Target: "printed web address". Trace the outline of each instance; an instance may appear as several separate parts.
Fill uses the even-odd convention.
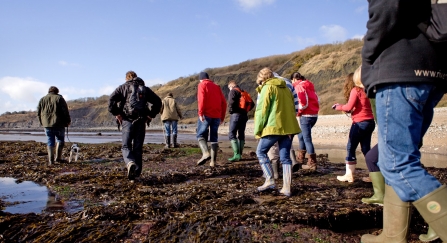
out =
[[[414,70],[416,76],[420,76],[429,77],[438,78],[447,79],[447,74],[435,71],[427,70]]]

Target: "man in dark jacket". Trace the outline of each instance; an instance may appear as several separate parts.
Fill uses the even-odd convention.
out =
[[[57,87],[51,86],[49,89],[48,94],[40,99],[37,109],[37,116],[39,120],[41,126],[45,127],[45,132],[48,140],[47,143],[48,156],[49,160],[48,165],[52,165],[53,161],[61,161],[62,152],[64,145],[64,141],[65,127],[69,126],[71,122],[67,104],[63,97],[59,95],[59,91]],[[55,143],[57,140],[56,151],[55,150]]]
[[[248,120],[247,110],[240,108],[241,90],[234,80],[233,80],[228,83],[228,87],[230,91],[228,95],[228,105],[230,116],[229,133],[229,137],[234,154],[233,157],[228,159],[231,162],[235,162],[240,160],[241,158],[245,142],[245,134],[246,124]],[[252,102],[250,111],[254,106],[254,102]]]
[[[361,242],[404,242],[408,232],[412,202],[422,216],[436,232],[443,241],[447,241],[447,187],[443,185],[423,168],[420,161],[421,154],[418,147],[433,118],[433,109],[442,97],[447,83],[447,43],[431,43],[416,26],[430,17],[430,1],[388,0],[369,0],[369,16],[362,54],[362,81],[370,98],[376,97],[376,106],[378,130],[379,161],[378,165],[386,181],[384,201],[383,232],[380,236],[368,235],[362,236]]]
[[[109,112],[111,112],[122,126],[122,153],[127,169],[127,175],[129,180],[134,180],[135,178],[140,176],[142,169],[142,150],[145,137],[145,133],[146,123],[156,116],[159,112],[161,107],[161,100],[150,88],[146,87],[143,80],[138,77],[136,73],[132,71],[128,71],[126,74],[126,82],[118,87],[111,95],[109,99]],[[152,104],[151,110],[148,107],[148,103]]]

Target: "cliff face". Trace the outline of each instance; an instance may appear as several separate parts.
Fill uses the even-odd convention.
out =
[[[226,98],[229,92],[227,85],[230,80],[235,80],[241,88],[249,92],[253,99],[257,99],[255,79],[258,73],[263,67],[268,67],[282,76],[289,78],[293,72],[298,71],[315,84],[316,91],[320,99],[320,114],[336,114],[331,108],[332,104],[345,102],[342,96],[343,85],[345,76],[356,69],[361,63],[361,54],[362,42],[358,40],[351,40],[344,43],[318,46],[313,46],[300,51],[285,55],[279,55],[249,60],[231,66],[206,69],[211,79],[221,87]],[[87,98],[68,102],[72,122],[71,127],[87,128],[91,127],[116,126],[114,117],[107,110],[108,95],[96,98]],[[198,73],[189,76],[176,79],[165,84],[151,87],[158,96],[163,99],[171,91],[179,104],[183,114],[183,123],[195,123],[197,119],[197,97]],[[39,124],[35,114],[31,112],[26,114],[0,115],[0,128],[38,128]],[[159,116],[151,123],[160,124]],[[252,117],[254,111],[250,111],[249,116]]]

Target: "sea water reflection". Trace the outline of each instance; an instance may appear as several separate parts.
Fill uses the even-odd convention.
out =
[[[68,139],[66,134],[66,141],[77,143],[91,143],[95,144],[98,143],[121,142],[121,132],[108,132],[69,132]],[[2,131],[0,134],[0,141],[27,141],[46,142],[47,139],[43,131],[42,132],[36,131],[29,132],[25,131]],[[162,131],[152,131],[146,133],[145,139],[145,143],[164,143],[164,135]],[[195,141],[196,139],[195,134],[191,133],[182,133],[178,135],[177,142]]]
[[[68,136],[69,142],[78,143],[90,143],[94,144],[99,143],[121,143],[121,132],[115,131],[106,131],[98,135],[98,132],[70,132]],[[46,142],[46,137],[43,131],[42,132],[38,131],[29,132],[21,131],[2,131],[0,134],[0,141],[27,141]],[[438,154],[422,153],[422,157],[421,160],[424,165],[429,167],[446,168],[447,166],[447,156]],[[316,146],[317,153],[329,154],[329,161],[337,163],[344,163],[346,154],[345,149],[325,147],[324,146]],[[163,131],[156,131],[152,130],[146,132],[145,143],[164,143],[164,136]],[[197,143],[196,134],[191,132],[179,131],[178,138],[178,143]],[[231,147],[227,135],[219,134],[220,148],[225,152],[232,152]],[[244,151],[255,151],[257,146],[257,142],[254,137],[246,136],[246,141],[245,145],[247,149]],[[364,158],[359,149],[357,152],[358,167],[365,169],[367,168]],[[296,140],[295,138],[294,145],[295,149],[297,149]]]
[[[48,199],[48,191],[47,187],[39,185],[35,183],[30,181],[26,181],[20,182],[13,178],[0,178],[0,196],[2,201],[6,202],[6,207],[3,211],[11,213],[39,213],[45,209]]]
[[[83,209],[83,201],[72,201],[64,202],[58,199],[57,195],[48,190],[47,186],[43,186],[31,181],[22,181],[7,177],[0,177],[0,197],[3,202],[5,202],[5,207],[4,212],[25,214],[30,213],[36,213],[60,211],[64,211],[72,213]]]

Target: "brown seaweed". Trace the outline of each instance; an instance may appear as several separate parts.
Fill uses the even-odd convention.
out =
[[[330,162],[327,155],[318,155],[318,172],[298,171],[292,175],[292,197],[281,196],[275,189],[260,193],[254,189],[263,183],[262,172],[255,156],[244,153],[242,162],[226,163],[231,154],[220,152],[217,167],[196,166],[196,161],[200,158],[199,149],[194,145],[184,145],[175,149],[163,149],[162,145],[144,144],[143,172],[141,178],[132,183],[127,180],[125,167],[121,157],[121,148],[119,144],[78,144],[82,151],[77,162],[55,164],[47,167],[46,144],[34,142],[0,142],[0,176],[35,182],[46,186],[64,202],[74,201],[82,202],[82,210],[70,213],[66,210],[45,211],[39,214],[12,214],[0,211],[0,242],[359,242],[362,233],[379,233],[382,222],[382,206],[362,204],[360,198],[372,196],[371,184],[358,180],[350,184],[336,181],[336,175],[343,173],[344,165]],[[416,210],[412,217],[410,242],[418,242],[417,235],[426,231],[426,225]],[[445,184],[447,176],[447,169],[427,168],[430,172]],[[367,171],[359,169],[358,177],[367,176]],[[0,205],[3,209],[6,205],[0,198]],[[283,185],[280,178],[276,185]],[[68,157],[68,151],[64,151],[64,157]]]

